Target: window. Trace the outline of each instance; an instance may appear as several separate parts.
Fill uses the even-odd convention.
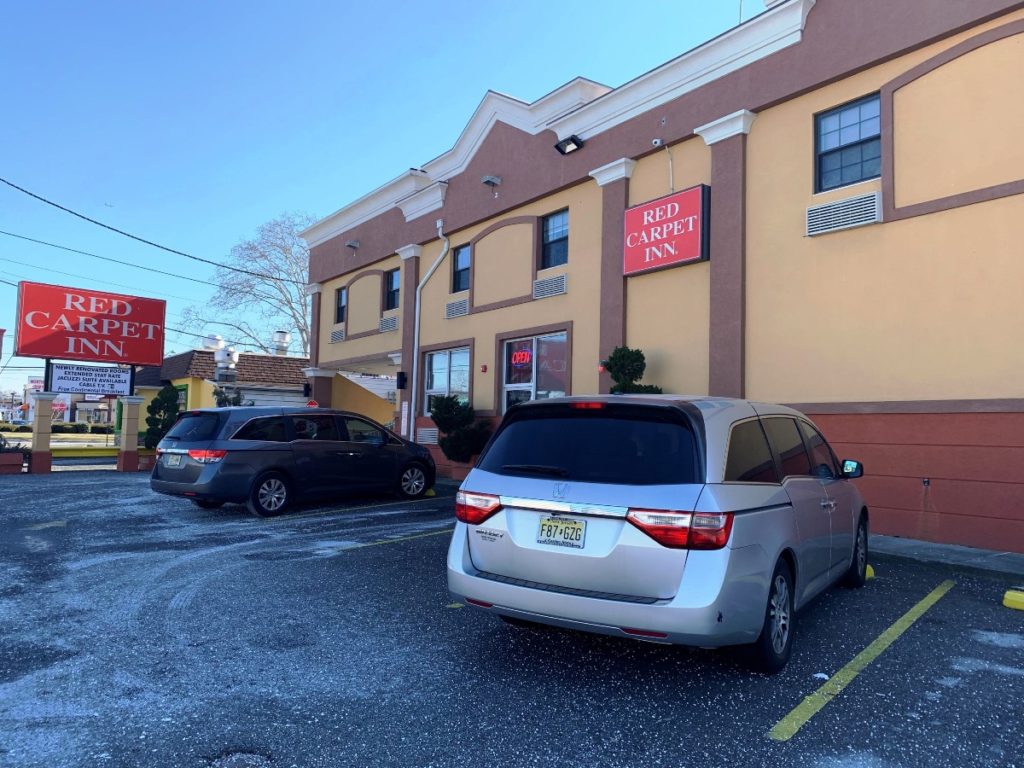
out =
[[[432,397],[451,395],[457,396],[461,402],[469,403],[469,379],[470,363],[469,347],[429,353],[426,356],[426,372],[424,386],[424,415],[430,415]]]
[[[278,442],[283,442],[287,441],[284,417],[269,417],[253,419],[242,426],[232,439],[239,440],[254,440]]]
[[[812,474],[820,478],[828,479],[840,476],[838,464],[828,444],[819,432],[808,424],[801,421],[799,425],[811,457]]]
[[[729,443],[727,463],[724,482],[751,482],[778,483],[778,478],[766,437],[759,421],[755,419],[735,425],[732,430]]]
[[[335,324],[346,323],[347,297],[347,288],[339,288],[336,292],[336,309]]]
[[[568,390],[568,339],[566,331],[542,336],[506,341],[504,345],[504,410],[519,402],[565,396]]]
[[[384,309],[387,310],[397,309],[399,307],[400,287],[400,269],[396,269],[386,272],[384,276],[385,280],[384,285],[385,294],[384,299]]]
[[[453,257],[452,293],[468,290],[470,286],[470,265],[471,251],[469,245],[465,245],[455,249]]]
[[[816,191],[820,192],[880,176],[880,97],[876,94],[821,114],[816,117]]]
[[[379,428],[372,424],[361,419],[350,417],[345,417],[344,419],[347,430],[349,441],[353,442],[375,444],[380,445],[386,442],[383,434]]]
[[[189,412],[181,415],[165,436],[165,439],[188,442],[197,441],[206,441],[214,439],[222,423],[220,414],[205,412]]]
[[[810,462],[801,437],[794,419],[782,417],[763,419],[764,428],[770,442],[779,460],[783,477],[794,476],[806,476],[811,474]]]
[[[569,231],[568,210],[564,210],[542,218],[542,240],[540,269],[544,269],[566,264],[568,257],[568,235]]]
[[[325,414],[319,414],[310,416],[292,417],[292,422],[296,440],[334,441],[340,440],[338,428],[333,416]]]

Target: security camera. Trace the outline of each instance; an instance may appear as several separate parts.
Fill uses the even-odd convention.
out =
[[[663,140],[660,138],[656,138],[652,139],[651,144],[654,147],[659,147],[663,145]]]

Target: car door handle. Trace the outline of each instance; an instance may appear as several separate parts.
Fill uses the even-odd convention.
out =
[[[826,499],[820,500],[820,507],[823,509],[831,509],[832,505],[832,502]]]
[[[340,456],[344,456],[348,457],[353,456],[358,456],[360,452],[352,451],[336,451],[335,454]]]

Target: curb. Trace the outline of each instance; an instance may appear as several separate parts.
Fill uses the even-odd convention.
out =
[[[1015,584],[1019,583],[1021,578],[1024,574],[972,563],[966,563],[953,560],[915,556],[900,553],[882,552],[873,549],[870,553],[870,557],[873,562],[910,563],[943,568],[967,574],[993,578]]]

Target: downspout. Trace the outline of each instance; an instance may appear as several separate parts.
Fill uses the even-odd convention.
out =
[[[411,380],[409,417],[407,428],[407,436],[410,441],[414,441],[415,430],[416,410],[416,396],[418,387],[420,332],[420,320],[421,296],[422,290],[433,274],[449,252],[450,244],[449,238],[443,234],[444,219],[436,219],[438,237],[443,240],[443,246],[439,255],[417,285],[414,306],[414,321],[413,356]]]

